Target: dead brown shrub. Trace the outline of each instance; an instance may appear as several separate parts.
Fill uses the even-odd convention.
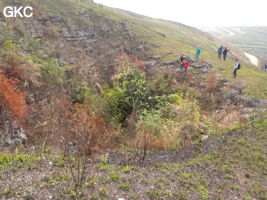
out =
[[[72,105],[67,101],[63,99],[62,103],[66,109],[61,114],[59,123],[59,127],[61,132],[61,140],[65,156],[75,158],[69,162],[69,166],[72,176],[74,187],[75,192],[79,194],[81,186],[84,180],[87,163],[88,158],[94,156],[95,154],[108,147],[110,143],[112,135],[112,131],[108,130],[104,119],[97,115],[95,111],[90,107],[78,104],[76,105]]]
[[[214,92],[217,86],[217,78],[216,73],[210,73],[207,78],[206,83],[206,90],[209,92]]]

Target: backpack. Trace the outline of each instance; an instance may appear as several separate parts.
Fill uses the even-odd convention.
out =
[[[242,64],[238,63],[238,69],[237,67],[238,70],[241,69],[241,65]]]

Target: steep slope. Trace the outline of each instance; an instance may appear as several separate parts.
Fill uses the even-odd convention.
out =
[[[131,199],[266,199],[266,169],[266,136],[267,74],[262,71],[247,64],[246,59],[241,51],[231,47],[232,52],[227,61],[217,60],[216,50],[222,41],[191,27],[182,24],[141,16],[133,13],[96,4],[89,0],[32,0],[18,1],[9,0],[0,2],[2,7],[7,4],[22,5],[35,5],[35,15],[33,19],[0,19],[0,65],[1,81],[10,85],[1,89],[0,102],[1,119],[0,130],[0,147],[19,147],[23,150],[0,153],[0,199],[117,199],[121,197]],[[1,95],[10,92],[21,94],[24,99],[14,99],[27,105],[27,111],[23,119],[11,118],[10,95]],[[186,54],[192,63],[188,74],[183,73],[177,58],[180,53]],[[242,68],[239,72],[237,81],[232,78],[233,57],[239,57],[242,62]],[[197,45],[204,49],[199,61],[193,59]],[[79,172],[81,159],[85,162],[84,169],[88,169],[84,174]],[[95,152],[106,153],[98,159],[91,160]],[[73,170],[78,170],[78,176],[85,175],[80,183],[74,182],[78,179]],[[140,164],[140,155],[143,151],[147,160]],[[20,146],[23,142],[30,146]]]
[[[2,2],[2,7],[8,3],[16,5],[27,5],[32,4],[35,8],[35,15],[33,19],[1,19],[1,42],[3,46],[1,53],[1,64],[6,71],[15,69],[20,72],[25,64],[29,66],[27,73],[22,77],[17,77],[26,87],[22,90],[27,90],[30,97],[28,101],[31,107],[38,106],[45,101],[48,105],[53,93],[67,91],[72,102],[84,102],[85,91],[91,90],[102,93],[106,83],[111,85],[117,73],[121,70],[118,66],[117,57],[124,53],[143,60],[146,68],[146,74],[155,79],[159,73],[168,73],[175,77],[173,87],[181,87],[185,83],[183,73],[177,73],[178,64],[176,61],[179,53],[183,53],[194,58],[195,47],[200,46],[203,50],[200,61],[192,64],[190,86],[198,93],[199,103],[203,108],[207,102],[205,95],[208,72],[217,73],[216,88],[216,108],[223,111],[225,106],[239,104],[233,109],[238,109],[238,112],[247,113],[246,106],[266,105],[267,87],[266,82],[267,74],[259,69],[247,65],[244,56],[240,51],[233,48],[227,61],[222,61],[217,59],[216,51],[219,40],[194,28],[177,23],[142,16],[126,11],[110,8],[89,1],[59,0],[55,2],[51,0],[44,1],[25,1],[24,3],[11,1]],[[238,74],[238,81],[232,78],[233,57],[240,57],[242,62],[242,69]],[[253,108],[249,113],[254,113],[259,111]],[[27,75],[32,70],[32,77]]]
[[[224,72],[217,72],[224,78],[230,79],[232,72],[233,61],[222,62],[216,59],[216,51],[218,46],[225,43],[213,37],[194,28],[186,26],[182,24],[142,16],[125,11],[106,7],[89,2],[63,1],[60,0],[56,2],[44,1],[39,4],[40,8],[46,13],[56,13],[55,15],[61,16],[61,25],[57,24],[56,20],[50,20],[55,28],[63,29],[61,34],[53,38],[63,38],[60,40],[53,41],[55,50],[69,59],[75,59],[74,53],[78,55],[75,63],[83,63],[82,65],[94,66],[102,76],[111,76],[113,70],[114,58],[122,52],[131,53],[146,61],[152,55],[160,55],[162,60],[168,61],[177,59],[177,55],[182,53],[194,57],[196,47],[198,46],[203,49],[202,59],[211,64],[216,68],[225,68]],[[266,97],[266,88],[264,83],[266,79],[266,74],[262,74],[260,70],[253,68],[248,65],[248,60],[242,52],[228,44],[224,44],[231,47],[231,58],[237,57],[244,61],[244,65],[240,74],[240,81],[246,82],[249,87],[245,90],[249,96],[253,96]],[[48,32],[53,35],[53,28]],[[34,30],[42,30],[39,26]],[[101,69],[95,67],[102,65]],[[65,47],[62,43],[67,43]],[[170,55],[166,52],[172,52]],[[62,7],[64,11],[62,14]],[[73,52],[70,51],[74,48]]]
[[[231,75],[233,61],[221,62],[216,59],[216,50],[220,41],[207,34],[200,31],[194,28],[177,23],[142,16],[132,13],[95,4],[90,1],[83,1],[65,0],[53,1],[48,0],[44,1],[33,1],[36,7],[36,15],[33,20],[22,21],[26,29],[32,35],[46,42],[47,47],[52,49],[61,62],[65,62],[86,68],[89,72],[96,71],[102,77],[98,80],[108,80],[114,72],[115,57],[124,52],[136,55],[146,61],[150,55],[161,55],[163,60],[172,60],[176,59],[178,54],[183,53],[194,57],[195,49],[198,46],[203,49],[202,59],[210,63],[215,67],[224,67],[226,72],[221,75],[228,80]],[[259,71],[246,65],[240,73],[240,79],[248,83],[252,88],[256,89],[260,86],[263,92],[266,88],[262,85],[265,79]],[[248,63],[243,53],[232,47],[232,57],[238,57]],[[247,89],[248,94],[252,96],[256,95],[262,97],[262,94]],[[250,73],[258,74],[251,79]],[[171,54],[166,54],[166,52],[174,52]]]

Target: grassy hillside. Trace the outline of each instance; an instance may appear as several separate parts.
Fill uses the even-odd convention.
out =
[[[224,62],[217,59],[216,51],[219,45],[224,42],[214,38],[211,36],[195,28],[184,25],[179,23],[156,19],[151,18],[139,15],[123,10],[100,6],[95,10],[105,16],[118,20],[124,20],[126,19],[133,22],[132,27],[133,32],[141,39],[152,44],[156,44],[156,47],[151,46],[150,53],[157,55],[163,55],[162,60],[170,60],[177,59],[177,55],[182,53],[194,57],[196,47],[201,47],[203,50],[202,59],[212,64],[215,68],[220,67],[224,67],[225,71],[221,73],[221,77],[234,81],[232,78],[232,70],[234,62],[233,60],[236,56],[244,62],[238,81],[246,82],[248,86],[246,90],[248,96],[266,98],[267,96],[267,88],[266,83],[267,77],[267,73],[263,72],[248,64],[247,59],[241,51],[228,44],[232,50],[231,55],[231,60]],[[263,35],[260,37],[255,37],[255,35],[249,35],[245,38],[258,38],[257,40],[253,40],[255,43],[263,37]],[[82,6],[95,6],[93,5],[79,4]],[[167,54],[165,53],[172,50],[173,54]],[[259,34],[260,33],[265,33],[262,31],[257,29]],[[240,48],[243,50],[248,50],[244,48]],[[231,42],[228,38],[227,41]],[[242,46],[236,45],[240,47]]]
[[[246,82],[248,86],[246,90],[248,96],[266,98],[267,96],[267,88],[266,84],[267,74],[249,64],[242,52],[228,44],[232,50],[231,55],[231,60],[224,62],[217,59],[216,50],[220,44],[220,40],[216,39],[209,35],[197,29],[179,23],[162,20],[139,15],[126,11],[118,9],[115,9],[103,6],[98,6],[91,3],[78,3],[74,1],[69,1],[69,6],[75,6],[77,9],[92,8],[100,15],[119,21],[124,20],[128,20],[132,22],[131,29],[137,35],[139,39],[143,40],[151,44],[156,44],[156,46],[151,45],[149,52],[155,55],[161,55],[163,60],[172,60],[177,59],[177,55],[182,53],[194,57],[196,47],[200,47],[204,50],[201,59],[211,63],[215,68],[224,67],[225,71],[221,73],[221,77],[234,81],[232,78],[232,70],[234,63],[234,58],[237,57],[244,62],[238,81]],[[58,8],[57,11],[62,10],[60,6],[61,1],[57,1]],[[174,53],[171,54],[165,54],[170,51]],[[64,1],[64,6],[67,6],[66,1]],[[46,0],[44,4],[49,3]],[[53,8],[57,8],[54,4]]]

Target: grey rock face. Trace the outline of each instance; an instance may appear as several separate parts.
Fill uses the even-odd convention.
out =
[[[26,143],[28,139],[23,128],[20,127],[17,121],[13,121],[11,126],[11,122],[6,120],[5,127],[1,127],[0,136],[0,146],[6,146],[11,147],[17,145],[25,144]]]
[[[232,88],[231,88],[226,87],[222,88],[224,98],[226,99],[229,98],[234,98],[239,95],[240,95],[240,91]]]
[[[153,67],[158,63],[155,61],[146,61],[148,62],[144,62],[144,65],[147,67]]]
[[[245,89],[246,88],[246,84],[242,82],[236,82],[238,83],[234,83],[230,85],[231,88],[241,91]]]
[[[155,55],[151,57],[153,58],[151,59],[158,60],[159,60],[163,57],[159,55]]]
[[[203,68],[200,70],[204,73],[208,73],[209,71],[209,69],[207,68]]]
[[[267,99],[253,98],[241,96],[236,96],[235,98],[235,102],[241,104],[242,104],[249,107],[259,107],[266,106],[267,104]]]
[[[175,60],[173,61],[166,61],[161,63],[161,65],[168,65],[168,66],[177,64],[177,61]]]

